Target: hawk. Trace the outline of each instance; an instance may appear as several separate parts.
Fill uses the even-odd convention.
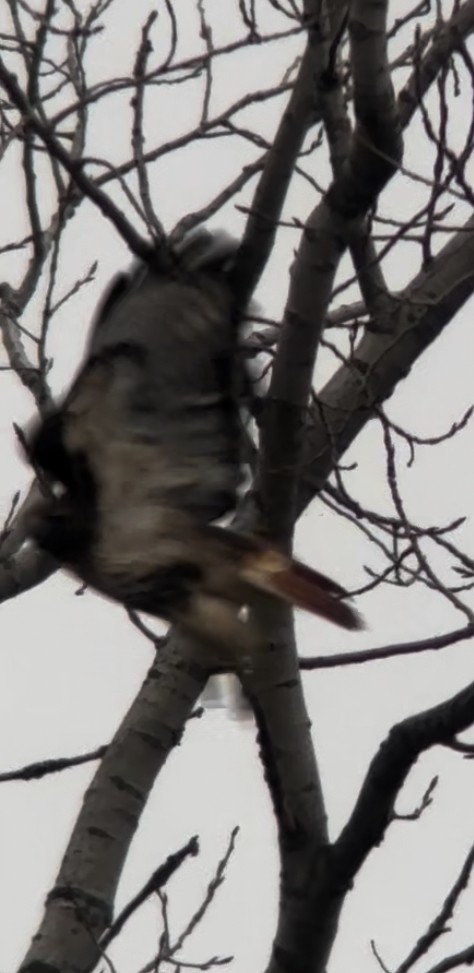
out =
[[[252,605],[259,591],[283,599],[349,629],[361,627],[358,614],[340,598],[346,593],[338,584],[274,548],[257,536],[239,534],[214,523],[234,509],[242,479],[242,440],[241,409],[244,368],[239,346],[243,314],[231,273],[237,245],[226,237],[201,231],[186,241],[165,270],[143,262],[114,280],[98,312],[83,365],[61,404],[37,425],[28,437],[27,451],[31,464],[50,489],[30,515],[29,532],[34,542],[87,585],[131,609],[146,612],[180,626],[186,632],[219,649],[249,655],[260,639],[253,625],[243,619],[241,608]]]

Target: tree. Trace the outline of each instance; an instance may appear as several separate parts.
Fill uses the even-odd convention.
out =
[[[353,586],[369,619],[372,605],[393,605],[389,634],[414,604],[420,604],[425,636],[368,648],[298,658],[293,619],[289,609],[261,604],[260,621],[268,633],[268,650],[241,678],[255,715],[260,758],[277,826],[281,873],[278,922],[268,972],[324,970],[337,932],[339,916],[354,880],[395,819],[394,801],[419,756],[438,744],[471,757],[473,749],[457,737],[474,723],[474,683],[467,682],[450,698],[437,686],[436,704],[399,720],[374,755],[346,824],[332,841],[300,673],[404,656],[407,683],[413,656],[468,640],[474,633],[470,594],[474,567],[457,498],[454,515],[433,519],[431,494],[444,511],[440,469],[422,474],[415,492],[405,470],[425,446],[442,450],[456,439],[459,464],[472,407],[443,434],[420,434],[417,415],[399,419],[394,389],[403,407],[403,379],[463,308],[474,290],[470,173],[473,142],[472,97],[474,67],[467,43],[474,28],[474,3],[399,5],[388,14],[386,3],[305,0],[301,10],[293,1],[213,7],[198,0],[192,14],[169,3],[144,19],[137,45],[112,79],[107,74],[113,43],[130,37],[122,17],[131,17],[135,36],[144,15],[107,0],[89,6],[5,0],[0,67],[3,183],[24,194],[25,205],[6,215],[2,256],[6,270],[0,293],[6,380],[13,374],[43,411],[52,397],[50,344],[57,319],[73,317],[85,290],[91,308],[98,299],[102,254],[127,255],[143,256],[151,239],[159,248],[170,230],[174,238],[215,215],[243,238],[238,271],[250,296],[268,264],[269,272],[256,296],[264,300],[245,346],[261,370],[254,400],[255,435],[249,449],[253,480],[236,518],[241,527],[262,523],[277,543],[290,548],[297,520],[316,499],[330,511],[324,531],[326,549],[338,535],[361,580]],[[175,632],[157,638],[141,619],[131,618],[158,648],[153,664],[110,745],[65,764],[99,760],[22,971],[93,969],[130,915],[198,846],[194,838],[163,864],[125,913],[112,920],[116,889],[128,851],[153,785],[209,679],[209,668],[198,647]],[[2,535],[0,589],[3,602],[41,584],[56,568],[24,542],[24,513],[30,501],[15,493]],[[445,903],[398,969],[406,971],[440,939],[467,884],[474,857],[470,851]],[[71,274],[76,238],[87,216],[89,254]],[[49,762],[4,775],[3,779],[27,778],[61,769],[65,762]],[[445,951],[436,971],[472,962],[473,946],[461,952]],[[179,949],[171,955],[166,923],[157,965],[180,967]],[[276,274],[286,273],[295,247],[287,295],[280,287],[270,316]],[[374,490],[368,480],[375,446],[383,460]],[[410,129],[415,158],[402,163],[402,134]],[[430,395],[428,415],[445,402],[446,383]],[[460,628],[443,614],[435,618],[440,604],[464,616]],[[433,782],[411,816],[417,819],[433,799]],[[462,474],[450,469],[449,481],[456,490]],[[417,504],[416,494],[428,485],[430,497]],[[172,200],[171,179],[182,188]],[[216,956],[203,969],[224,962]]]

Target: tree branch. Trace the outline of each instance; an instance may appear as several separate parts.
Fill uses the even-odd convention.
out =
[[[470,244],[473,234],[474,222],[471,218],[464,226],[434,258],[431,266],[423,270],[404,291],[394,296],[390,318],[389,334],[378,337],[371,331],[365,332],[358,346],[354,361],[341,367],[318,395],[320,414],[316,427],[309,429],[303,453],[302,477],[297,505],[298,516],[320,490],[334,466],[373,414],[373,406],[391,396],[398,381],[406,376],[415,362],[472,294],[474,281],[469,273],[474,251]],[[437,32],[426,52],[398,97],[399,118],[403,129],[408,126],[419,103],[419,97],[426,93],[451,54],[455,51],[460,39],[468,37],[474,30],[474,0],[467,0]],[[374,398],[366,395],[368,385],[375,377],[377,386]],[[375,317],[373,330],[387,330],[385,320],[382,328]],[[437,278],[440,273],[443,281],[433,292],[432,284]]]
[[[187,640],[174,636],[162,648],[143,685],[105,755],[85,796],[83,806],[75,825],[54,886],[47,899],[44,917],[20,968],[23,973],[45,966],[52,970],[81,973],[92,968],[101,956],[100,939],[110,925],[116,890],[125,859],[141,815],[157,775],[171,750],[179,741],[183,726],[207,679],[207,672],[199,663],[198,649]]]
[[[447,633],[412,642],[388,645],[356,652],[348,652],[338,653],[328,656],[300,658],[299,665],[301,670],[308,671],[325,668],[332,668],[340,666],[358,664],[428,651],[435,651],[474,637],[474,625],[469,624]]]
[[[395,799],[409,772],[421,754],[435,745],[446,743],[454,736],[471,726],[474,721],[474,684],[473,682],[452,698],[424,712],[415,715],[394,726],[372,761],[351,816],[333,847],[332,867],[341,885],[348,887],[368,855],[382,840],[392,815]]]
[[[398,967],[396,973],[406,973],[421,957],[427,953],[432,946],[447,930],[448,924],[452,917],[456,906],[462,894],[468,886],[474,864],[474,844],[465,859],[458,877],[449,892],[440,910],[430,924],[428,929],[424,932],[406,958]]]
[[[293,271],[288,300],[265,405],[261,441],[261,460],[257,494],[263,529],[282,546],[290,547],[294,523],[301,436],[310,394],[316,352],[331,295],[335,274],[353,223],[365,213],[396,166],[401,150],[385,46],[385,5],[362,1],[351,4],[351,31],[357,125],[346,164],[338,172],[328,193],[307,220]],[[336,897],[322,907],[324,865],[328,841],[324,805],[301,686],[290,611],[283,607],[262,604],[257,613],[258,623],[267,636],[267,654],[256,661],[254,672],[241,680],[255,710],[264,772],[270,789],[278,825],[282,871],[279,922],[268,973],[277,973],[290,968],[305,971],[324,970],[336,930],[341,900]],[[326,77],[334,56],[325,2],[311,5],[310,42],[312,65],[313,100],[325,120],[332,91]],[[394,158],[391,165],[371,148],[372,144]]]
[[[278,223],[297,159],[305,136],[309,128],[316,120],[316,92],[313,84],[314,54],[311,44],[308,42],[288,104],[283,114],[272,146],[265,158],[263,171],[250,206],[250,214],[235,266],[235,277],[239,289],[251,295],[269,258],[278,227]]]
[[[106,951],[110,944],[120,933],[132,915],[139,909],[152,893],[161,889],[189,856],[197,856],[199,852],[198,836],[193,836],[180,850],[169,855],[166,860],[152,874],[143,887],[121,911],[101,938],[99,944],[102,952]]]
[[[69,174],[83,195],[94,203],[106,218],[111,221],[118,233],[137,257],[149,261],[151,254],[150,244],[138,234],[119,208],[84,172],[84,161],[71,158],[48,126],[37,115],[25,96],[14,74],[9,71],[0,57],[0,82],[7,92],[24,121],[26,126],[36,133],[44,144],[53,158],[57,159]],[[155,258],[167,260],[167,253],[156,251]]]

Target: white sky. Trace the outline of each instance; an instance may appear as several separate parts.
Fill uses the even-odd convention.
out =
[[[186,864],[168,886],[173,933],[177,934],[196,905],[235,824],[242,828],[226,882],[184,955],[193,962],[215,955],[235,954],[232,973],[263,969],[271,940],[276,909],[278,868],[274,824],[257,761],[254,730],[231,722],[222,711],[208,711],[203,719],[189,724],[181,747],[172,754],[154,790],[125,868],[117,905],[123,905],[162,860],[195,833],[200,835],[202,854]],[[0,771],[41,759],[84,752],[109,740],[138,689],[151,661],[151,647],[126,621],[122,610],[89,593],[76,598],[76,584],[59,574],[38,589],[2,607],[2,641],[0,655]],[[474,837],[470,811],[474,797],[473,764],[439,748],[421,759],[398,801],[401,810],[412,810],[435,772],[441,777],[434,804],[419,823],[394,823],[382,847],[372,854],[347,901],[330,965],[331,973],[341,973],[347,967],[375,970],[369,942],[373,937],[389,968],[401,960],[445,896]],[[304,675],[305,686],[333,837],[345,822],[374,751],[393,723],[448,696],[474,677],[472,645],[463,644],[440,653]],[[40,782],[1,785],[0,796],[0,972],[10,973],[22,958],[40,916],[43,899],[52,881],[93,767],[72,770]],[[424,436],[443,432],[471,403],[474,341],[469,305],[423,358],[389,404],[389,415]],[[59,288],[62,293],[97,258],[100,263],[96,284],[81,293],[52,326],[49,348],[55,359],[51,382],[58,393],[67,383],[78,362],[91,313],[104,284],[129,258],[108,225],[87,206],[69,231]],[[426,637],[462,624],[446,601],[425,590],[384,587],[361,603],[370,628],[349,638],[314,618],[298,616],[301,654],[319,654]],[[472,509],[471,428],[436,450],[420,450],[415,468],[401,473],[410,513],[429,522],[445,522]],[[210,140],[151,169],[154,203],[167,228],[188,211],[200,207],[253,153]],[[373,552],[345,522],[335,520],[318,501],[303,517],[297,532],[297,550],[303,558],[351,587],[362,583],[366,564],[376,566]],[[128,73],[148,4],[117,0],[111,32],[98,41],[88,61],[92,78]],[[11,425],[32,416],[32,403],[16,379],[1,373],[2,407],[0,413],[1,509],[7,512],[13,490],[26,486],[29,476],[18,456]],[[224,60],[216,70],[214,111],[243,93],[242,78],[278,79],[299,48],[294,40],[283,49],[251,53],[239,70],[227,71]],[[377,508],[388,509],[379,432],[368,427],[346,457],[360,466],[346,481],[361,499]],[[150,902],[128,927],[111,954],[121,973],[137,971],[152,955],[161,932],[156,905]],[[94,154],[120,160],[130,151],[126,97],[112,111],[102,112],[91,127]],[[286,289],[288,261],[297,235],[285,230],[258,295],[265,313],[278,315]],[[199,111],[201,89],[196,85],[195,103],[183,99],[184,87],[166,88],[160,94],[156,129],[165,139],[182,130]],[[384,213],[413,212],[425,197],[424,187],[399,179],[384,196]],[[472,941],[472,895],[466,893],[449,937],[432,954],[433,960]],[[18,177],[6,164],[10,190],[3,199],[1,242],[20,235]],[[429,177],[431,161],[418,124],[407,135],[406,165]],[[218,44],[234,37],[233,4],[208,3]],[[304,219],[314,200],[300,180],[291,191],[286,213]],[[404,251],[390,261],[390,285],[401,287],[415,267]],[[270,135],[279,116],[276,102],[245,119]],[[244,218],[230,206],[216,223],[239,233]],[[196,26],[189,17],[182,26],[182,52],[194,50]],[[320,382],[335,365],[322,354],[316,373]],[[466,106],[453,102],[453,132],[460,126]],[[8,279],[16,258],[2,257],[1,278]],[[458,538],[469,551],[470,525],[459,531]],[[26,322],[34,327],[37,305],[26,313]],[[321,183],[329,177],[323,166],[316,172]]]

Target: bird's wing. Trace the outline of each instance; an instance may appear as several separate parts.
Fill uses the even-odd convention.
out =
[[[121,480],[117,475],[117,463],[137,463],[137,473],[143,466],[143,455],[147,453],[146,464],[156,474],[155,489],[162,501],[183,509],[204,522],[215,520],[233,509],[243,475],[241,449],[242,436],[239,417],[242,362],[236,352],[240,325],[227,272],[237,245],[225,237],[201,231],[186,237],[169,272],[160,271],[143,263],[118,276],[106,292],[97,313],[84,363],[62,405],[31,436],[38,466],[68,487],[68,453],[85,457],[86,466],[94,469],[96,478],[103,477],[105,456],[112,457],[118,496]],[[160,462],[150,463],[146,443],[160,455]],[[112,490],[112,475],[105,474]]]

